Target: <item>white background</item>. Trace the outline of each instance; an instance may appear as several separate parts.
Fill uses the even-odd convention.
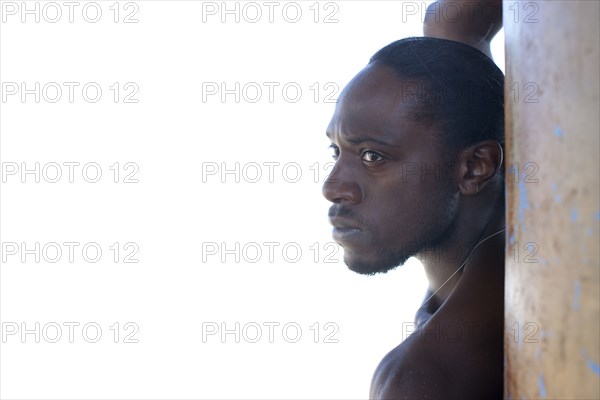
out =
[[[324,132],[335,106],[325,96],[336,95],[377,49],[399,38],[422,35],[422,13],[429,2],[371,1],[301,2],[275,2],[270,23],[268,6],[259,1],[254,8],[243,2],[227,2],[228,8],[239,12],[222,16],[223,2],[177,1],[96,2],[103,13],[94,24],[96,6],[80,1],[69,23],[69,9],[64,3],[26,2],[30,10],[39,7],[39,23],[34,14],[23,15],[22,2],[3,2],[0,32],[0,79],[3,84],[0,123],[3,180],[0,198],[2,254],[1,288],[0,398],[28,399],[305,398],[367,398],[371,376],[379,360],[403,339],[403,323],[410,324],[427,285],[417,260],[385,275],[364,278],[349,271],[342,261],[342,250],[332,244],[327,217],[328,204],[320,192],[331,158]],[[84,98],[81,88],[90,81],[103,89],[97,103]],[[503,67],[502,32],[494,44],[495,61]],[[222,87],[235,91],[225,96],[207,94],[205,90]],[[40,82],[38,103],[33,92],[21,99],[21,88],[32,89]],[[79,243],[70,262],[66,241]],[[22,175],[23,167],[34,170],[39,162],[39,184],[34,173]],[[65,82],[75,82],[72,103]],[[76,163],[72,183],[66,162]],[[97,183],[90,183],[96,173],[95,165],[103,172]],[[103,251],[98,261],[92,263],[97,246]],[[55,23],[50,23],[59,8],[63,16]],[[53,104],[56,85],[63,95]],[[61,167],[62,177],[54,184],[57,166]],[[103,334],[94,342],[96,325]],[[263,17],[252,24],[258,8]],[[70,340],[68,323],[72,323],[74,336]],[[257,86],[263,94],[255,103]],[[298,7],[303,14],[293,23]],[[128,14],[136,23],[123,22]],[[120,89],[115,102],[115,81]],[[124,257],[136,250],[129,262]]]

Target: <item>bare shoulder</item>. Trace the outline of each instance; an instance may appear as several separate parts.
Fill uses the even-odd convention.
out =
[[[370,399],[405,399],[436,398],[448,384],[445,380],[446,375],[443,364],[435,361],[435,357],[426,346],[421,345],[418,340],[411,340],[414,334],[388,353],[382,360],[376,370],[372,380],[370,395]]]
[[[480,398],[493,399],[502,397],[502,368],[495,356],[490,353],[486,341],[460,340],[451,342],[446,340],[435,331],[438,327],[426,325],[416,331],[403,342],[384,357],[378,366],[372,379],[370,395],[370,399],[459,399]]]

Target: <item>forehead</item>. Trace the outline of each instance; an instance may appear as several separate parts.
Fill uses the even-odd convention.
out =
[[[408,93],[415,93],[418,84],[401,80],[392,68],[378,63],[374,63],[369,65],[356,75],[340,94],[334,115],[327,130],[329,135],[340,134],[347,136],[370,134],[388,142],[396,142],[401,139],[404,131],[412,130],[418,125],[415,121],[414,115],[418,107],[415,100],[415,96],[409,96]]]

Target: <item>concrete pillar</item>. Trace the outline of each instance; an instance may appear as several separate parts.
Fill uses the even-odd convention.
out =
[[[505,360],[506,398],[600,399],[600,331],[599,182],[600,122],[599,81],[600,1],[508,1],[503,4],[506,48],[507,205],[508,249],[506,257]]]

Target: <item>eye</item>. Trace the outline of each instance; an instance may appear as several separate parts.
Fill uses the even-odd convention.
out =
[[[333,152],[332,157],[336,161],[339,156],[340,152],[338,147],[336,145],[332,144],[329,147],[330,150],[331,148]]]
[[[369,163],[383,161],[384,157],[380,154],[376,152],[369,150],[365,150],[362,155],[362,160]]]

